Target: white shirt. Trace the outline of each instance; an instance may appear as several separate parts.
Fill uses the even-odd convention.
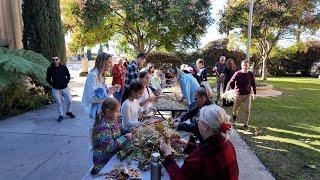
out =
[[[127,99],[122,103],[121,110],[121,114],[122,128],[126,131],[130,131],[131,128],[137,127],[141,123],[138,121],[139,115],[142,111],[143,111],[139,104],[138,100],[131,101],[128,99]]]
[[[92,99],[94,98],[95,94],[94,95],[94,90],[100,88],[106,88],[105,82],[101,79],[98,78],[98,71],[97,69],[93,69],[87,76],[87,77],[83,93],[82,102],[82,104],[87,112],[89,113],[91,112],[92,104]]]
[[[144,88],[144,90],[140,98],[138,99],[139,103],[140,103],[146,100],[150,97],[154,96],[154,94],[153,94],[151,89],[148,87],[146,88]],[[154,108],[153,102],[152,104],[149,100],[143,107],[142,105],[142,109],[146,111],[146,115],[149,116],[153,115],[152,108],[153,106]]]

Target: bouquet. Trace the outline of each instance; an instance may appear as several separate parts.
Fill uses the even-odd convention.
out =
[[[221,97],[225,99],[226,99],[226,101],[230,102],[235,100],[238,95],[238,91],[240,90],[237,89],[232,89],[225,91],[225,93],[223,93]]]

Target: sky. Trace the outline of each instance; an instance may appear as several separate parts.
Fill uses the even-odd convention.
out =
[[[223,10],[227,2],[227,0],[212,0],[211,3],[212,3],[211,16],[214,20],[215,22],[208,27],[207,32],[201,39],[200,42],[200,48],[206,45],[208,42],[223,38],[227,37],[225,36],[227,35],[220,34],[218,30],[218,24],[219,16],[218,14],[220,10]]]

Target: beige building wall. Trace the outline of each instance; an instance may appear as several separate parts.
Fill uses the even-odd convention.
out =
[[[23,48],[22,38],[23,38],[22,30],[23,26],[22,13],[21,7],[22,3],[22,0],[0,0],[0,41],[2,41],[8,44],[10,48],[16,48],[18,49]]]

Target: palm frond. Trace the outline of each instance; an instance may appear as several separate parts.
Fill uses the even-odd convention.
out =
[[[23,76],[19,76],[19,79],[16,75],[16,74],[9,72],[4,71],[0,71],[0,87],[6,87],[13,83],[14,82],[20,81],[18,80],[21,79],[21,80],[24,79]]]
[[[50,64],[48,60],[42,55],[29,50],[19,49],[14,49],[0,48],[0,71],[5,71],[3,72],[10,73],[14,77],[18,77],[22,75],[31,77],[33,79],[42,84],[46,86],[49,86],[47,82],[46,81],[46,72],[47,68]],[[6,77],[1,79],[1,86],[2,86],[9,83],[10,80],[12,84],[11,78],[6,78]]]
[[[49,67],[50,63],[48,59],[43,56],[43,55],[39,53],[35,53],[34,51],[29,50],[25,50],[23,56],[24,58],[28,59],[28,60],[36,63],[41,65],[45,67]]]

